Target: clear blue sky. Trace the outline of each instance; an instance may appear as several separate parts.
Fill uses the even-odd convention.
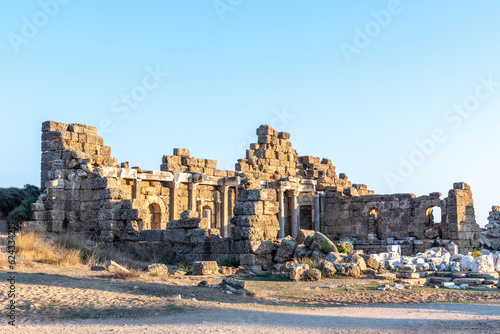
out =
[[[159,169],[162,154],[171,154],[174,147],[189,147],[193,156],[219,160],[219,168],[231,168],[251,142],[256,142],[255,130],[261,123],[272,123],[278,130],[291,132],[291,141],[300,154],[327,157],[355,183],[364,183],[379,193],[410,192],[421,195],[439,190],[445,197],[455,181],[469,182],[474,194],[478,224],[484,225],[491,205],[500,205],[500,180],[498,176],[500,151],[500,85],[500,38],[500,3],[493,1],[275,1],[254,0],[186,1],[7,1],[0,1],[0,109],[2,113],[0,187],[39,184],[40,164],[40,127],[44,120],[98,125],[115,158],[148,169]],[[148,73],[162,71],[156,82]],[[415,141],[428,143],[422,150]],[[121,100],[133,94],[133,101]]]

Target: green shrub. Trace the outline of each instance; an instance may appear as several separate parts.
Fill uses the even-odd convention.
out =
[[[192,268],[190,264],[184,261],[181,261],[178,265],[174,267],[174,270],[181,270],[186,272],[186,275],[188,275],[192,274]]]
[[[39,189],[35,186],[27,184],[22,188],[17,188],[13,187],[9,188],[0,188],[0,211],[7,219],[8,224],[15,228],[18,228],[20,222],[31,219],[31,203],[34,203],[37,199],[40,193]]]
[[[236,257],[232,257],[234,258],[229,258],[224,260],[221,262],[221,266],[230,267],[235,267],[235,268],[239,267],[240,263],[239,259]]]

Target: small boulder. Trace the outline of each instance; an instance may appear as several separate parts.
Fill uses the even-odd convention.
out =
[[[334,266],[338,274],[346,276],[356,277],[360,276],[362,272],[361,271],[358,265],[354,263],[335,263]]]
[[[106,271],[106,268],[103,266],[98,265],[94,265],[93,267],[92,265],[90,270],[93,271]]]
[[[193,270],[192,274],[195,275],[218,275],[219,273],[219,267],[216,261],[194,261],[193,264],[192,268]]]
[[[301,229],[298,233],[296,239],[296,240],[299,245],[303,244],[307,246],[308,247],[310,247],[313,241],[313,237],[315,233],[315,231],[313,230],[303,230]]]
[[[325,258],[325,262],[326,261],[333,263],[340,263],[345,261],[345,259],[347,256],[346,254],[330,252]]]
[[[274,259],[274,261],[280,263],[284,263],[290,260],[291,259],[297,245],[297,241],[293,239],[289,236],[282,240]]]
[[[297,264],[299,265],[294,265],[290,267],[289,278],[294,281],[299,281],[302,279],[304,279],[304,274],[308,269],[309,271],[309,265],[307,264]]]
[[[322,276],[326,278],[330,278],[337,273],[333,263],[331,262],[325,261],[323,266],[322,275]]]
[[[307,270],[305,273],[305,277],[306,276],[308,280],[318,281],[321,280],[322,275],[320,270],[314,268],[314,269]]]
[[[355,253],[351,253],[346,257],[345,262],[350,263],[354,263],[358,265],[361,271],[363,271],[367,269],[367,266],[365,261],[361,255]]]
[[[367,267],[375,270],[379,270],[379,269],[383,268],[383,264],[375,259],[375,258],[367,254],[359,254],[365,261]]]
[[[148,266],[146,271],[151,275],[154,276],[167,276],[168,274],[168,267],[164,264],[159,263],[155,263]]]

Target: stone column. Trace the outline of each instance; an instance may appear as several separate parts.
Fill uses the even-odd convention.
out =
[[[280,228],[278,238],[282,240],[285,236],[285,226],[284,207],[284,190],[280,188],[278,191],[279,212],[279,220]]]
[[[188,190],[189,194],[188,195],[189,197],[188,210],[193,211],[198,211],[197,206],[197,194],[196,196],[197,184],[195,183],[189,183],[188,186]]]
[[[320,194],[321,193],[317,192],[315,194],[315,207],[314,214],[315,212],[314,223],[314,230],[316,231],[320,231]]]
[[[138,199],[140,197],[141,193],[141,181],[143,180],[137,179],[135,180],[134,181],[134,185],[132,193],[132,198],[134,199]]]
[[[296,190],[292,190],[292,215],[291,219],[292,227],[292,238],[296,238],[297,235],[299,230],[299,213],[298,196],[299,192]]]
[[[221,186],[220,188],[221,202],[221,215],[220,213],[221,221],[220,230],[222,238],[223,237],[229,237],[229,221],[228,212],[229,202],[229,198],[228,194],[229,186]]]
[[[179,183],[175,182],[174,181],[171,185],[170,190],[170,221],[179,219],[179,215],[177,205],[177,199],[178,195]]]

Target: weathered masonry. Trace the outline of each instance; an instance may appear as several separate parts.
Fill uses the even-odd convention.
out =
[[[454,241],[464,251],[478,246],[479,228],[475,221],[472,193],[466,183],[455,183],[447,198],[441,199],[440,192],[418,197],[412,194],[378,195],[362,184],[352,184],[344,173],[337,174],[331,160],[308,156],[299,156],[289,140],[290,134],[262,125],[257,130],[258,142],[250,145],[245,158],[237,161],[235,171],[218,170],[216,161],[192,157],[187,149],[175,148],[172,155],[163,156],[160,171],[143,170],[138,167],[129,168],[128,163],[119,163],[111,155],[111,147],[105,146],[95,127],[78,124],[66,124],[49,121],[42,124],[41,196],[33,206],[34,215],[33,220],[46,226],[49,231],[61,232],[66,230],[86,232],[107,242],[129,242],[138,241],[142,230],[162,230],[162,240],[171,238],[171,230],[181,230],[189,234],[194,229],[204,229],[223,238],[244,239],[259,241],[280,239],[289,235],[295,237],[300,229],[320,231],[332,239],[349,239],[359,247],[371,250],[389,243],[408,243],[413,251],[443,240]],[[187,223],[191,218],[200,220],[192,227]],[[253,185],[248,189],[240,185],[249,182]]]

